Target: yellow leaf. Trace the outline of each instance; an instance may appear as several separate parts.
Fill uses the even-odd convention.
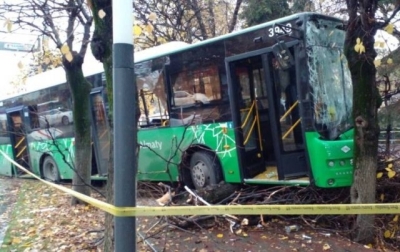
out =
[[[396,174],[396,172],[394,171],[389,171],[388,173],[388,177],[391,178],[393,178]]]
[[[381,60],[379,59],[377,60],[375,60],[374,63],[375,67],[379,67],[381,64]]]
[[[361,51],[360,50],[360,46],[361,45],[357,44],[354,46],[354,50],[357,52]]]
[[[385,198],[384,194],[381,194],[380,196],[380,200],[383,201],[384,201],[384,196]]]
[[[377,179],[381,178],[383,176],[383,172],[379,172],[378,174],[377,172]]]
[[[150,33],[154,30],[154,29],[153,25],[149,23],[150,24],[145,25],[147,26],[145,27],[147,32]]]
[[[6,19],[5,24],[4,22],[4,27],[6,27],[8,33],[9,32],[10,33],[12,29],[12,25],[13,25],[10,19]]]
[[[373,247],[373,245],[372,244],[368,244],[363,246],[366,248],[370,248],[369,249]]]
[[[157,37],[157,42],[158,42],[162,44],[167,42],[165,38],[161,37]]]
[[[329,244],[325,243],[323,246],[323,250],[329,250],[331,248]]]
[[[359,51],[360,54],[365,53],[365,48],[362,42],[360,45],[360,53]]]
[[[354,46],[354,50],[360,54],[365,53],[365,48],[363,44],[363,43],[360,38],[357,38],[356,41],[356,45]]]
[[[73,59],[72,53],[70,52],[69,52],[65,54],[65,57],[67,61],[71,62]]]
[[[65,44],[60,48],[62,49],[60,49],[62,54],[65,55],[71,52],[70,51],[70,50],[68,45],[66,44]]]
[[[224,235],[222,234],[217,234],[217,238],[223,238]]]
[[[101,18],[99,19],[103,19],[106,15],[106,14],[103,9],[100,9],[98,12],[98,16]]]
[[[392,233],[388,230],[387,229],[384,233],[384,237],[386,238],[390,238],[391,234]]]
[[[390,162],[388,165],[388,168],[392,168],[393,166],[392,162],[391,164]]]
[[[22,62],[20,60],[17,65],[19,69],[22,69],[24,66]]]
[[[262,237],[261,235],[261,239],[267,239],[267,236],[263,235]]]
[[[388,33],[391,34],[393,34],[394,29],[394,25],[390,23],[383,29]]]
[[[385,47],[385,42],[380,42],[380,46],[381,48]]]
[[[12,244],[16,244],[21,243],[21,239],[16,237],[15,236],[12,240]]]
[[[389,172],[393,170],[392,169],[387,167],[384,169]]]
[[[387,61],[388,66],[389,65],[393,64],[393,61],[390,57]],[[390,168],[392,165],[393,164],[389,164]]]
[[[392,221],[394,222],[398,222],[399,215],[395,215],[395,216]]]
[[[377,40],[374,44],[374,47],[379,47],[380,46],[380,42],[378,41]]]
[[[157,17],[157,15],[153,12],[149,14],[148,19],[151,21],[155,21]]]
[[[133,32],[134,36],[140,36],[142,32],[142,28],[140,26],[136,25],[134,25],[133,28]]]

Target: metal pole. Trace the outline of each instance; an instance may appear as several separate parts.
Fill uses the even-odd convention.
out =
[[[112,2],[113,14],[113,83],[114,87],[113,94],[114,107],[113,111],[114,125],[114,190],[115,204],[117,207],[136,206],[136,179],[137,165],[136,154],[137,143],[136,100],[137,94],[134,73],[132,26],[133,26],[133,11],[132,0],[115,0]],[[114,234],[115,248],[115,252],[123,252],[136,251],[136,217],[115,217],[115,230]]]

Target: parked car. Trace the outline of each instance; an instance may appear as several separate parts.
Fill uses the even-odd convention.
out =
[[[50,126],[59,125],[68,125],[73,122],[73,118],[72,111],[67,109],[57,108],[58,109],[53,109],[46,111],[40,113],[39,116],[40,125],[42,128],[47,126],[47,122]]]
[[[206,104],[210,103],[210,100],[205,94],[201,93],[197,93],[191,94],[186,91],[175,91],[174,94],[174,100],[175,106],[189,105],[194,104]]]

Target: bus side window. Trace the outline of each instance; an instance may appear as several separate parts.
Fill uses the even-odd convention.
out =
[[[36,106],[29,106],[28,109],[29,109],[29,113],[30,125],[31,129],[35,129],[40,128],[39,116],[38,115]]]
[[[138,127],[142,128],[157,127],[168,126],[169,114],[167,110],[167,101],[165,91],[164,78],[163,69],[152,69],[152,71],[146,71],[142,74],[137,76],[136,81],[138,89],[139,99],[140,115],[138,125]],[[148,65],[143,63],[142,68],[144,68]]]
[[[228,96],[221,94],[221,86],[223,81],[226,87],[223,91],[227,92],[226,77],[220,81],[220,71],[216,65],[211,65],[211,66],[192,68],[194,69],[182,69],[182,71],[171,74],[171,92],[172,96],[170,100],[173,113],[171,111],[171,125],[183,125],[210,122],[214,122],[222,120],[223,113],[226,113],[221,105],[223,96],[226,100],[225,103],[228,103]]]

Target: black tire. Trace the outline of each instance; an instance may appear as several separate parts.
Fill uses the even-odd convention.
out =
[[[218,161],[216,156],[210,152],[201,151],[199,152],[195,152],[191,158],[190,163],[190,171],[191,177],[193,184],[196,189],[200,189],[210,185],[215,185],[219,183],[222,179],[221,168]]]
[[[61,122],[63,125],[68,125],[70,122],[68,117],[67,116],[63,116]]]
[[[42,174],[44,179],[50,181],[57,183],[60,181],[60,175],[58,167],[56,163],[52,157],[50,156],[46,156],[48,157],[45,157],[42,167]]]

